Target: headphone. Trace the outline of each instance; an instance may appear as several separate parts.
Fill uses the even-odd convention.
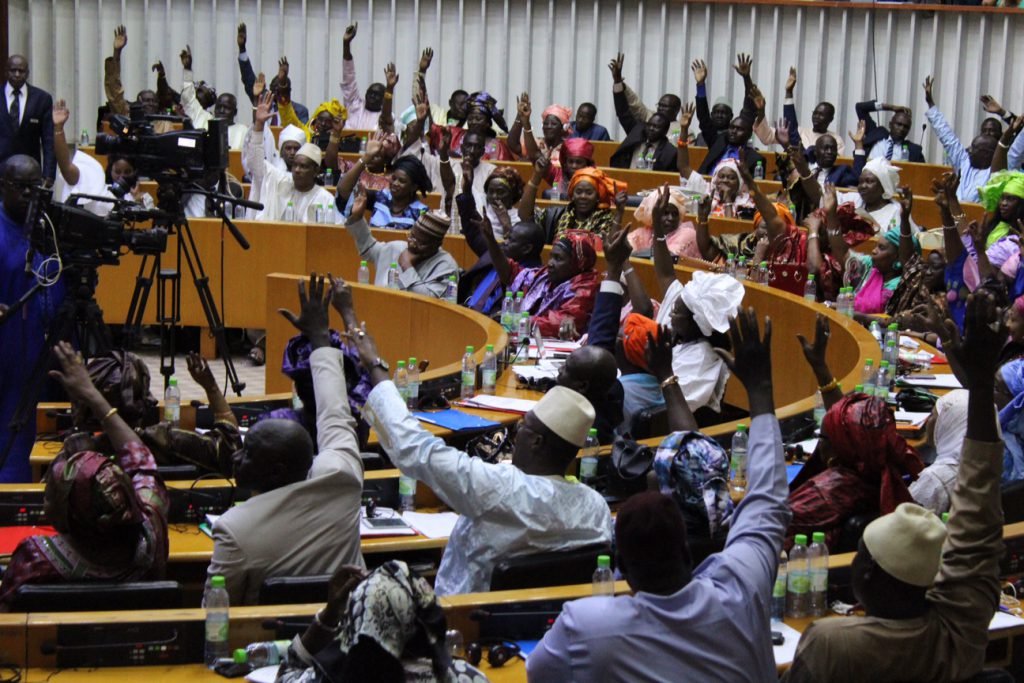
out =
[[[482,638],[467,645],[465,652],[465,659],[476,668],[480,663],[484,647],[489,646],[487,650],[487,661],[491,668],[500,668],[514,658],[521,655],[520,647],[516,643],[499,638]]]

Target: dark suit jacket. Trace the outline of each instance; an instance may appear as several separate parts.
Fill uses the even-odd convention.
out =
[[[245,60],[239,59],[238,61],[241,79],[243,83],[243,87],[246,94],[255,107],[256,103],[253,88],[256,80],[256,76],[250,59]],[[304,123],[308,123],[309,113],[308,108],[292,99],[292,105],[298,118]]]
[[[623,303],[623,296],[615,293],[598,291],[588,330],[588,344],[606,349],[614,355],[619,326],[619,320]],[[594,426],[598,431],[599,442],[603,444],[614,443],[614,431],[623,420],[624,389],[617,379],[603,398],[596,400],[590,399],[595,410],[595,421]]]
[[[710,175],[719,161],[725,153],[728,145],[725,135],[721,135],[716,138],[714,143],[709,147],[708,152],[698,171],[701,175]],[[745,152],[745,164],[752,174],[758,162],[762,162],[767,167],[764,157],[751,147],[747,146]]]
[[[0,162],[18,154],[28,155],[41,163],[43,179],[54,180],[56,172],[56,161],[54,151],[54,131],[52,119],[53,100],[50,94],[27,83],[22,92],[21,106],[23,113],[20,125],[16,131],[12,120],[6,112],[6,98],[4,102],[5,112],[0,113]]]
[[[713,126],[705,87],[698,87],[696,98],[696,114],[698,121],[700,133],[697,143],[710,148],[719,138],[724,138],[726,130],[720,131]],[[755,118],[756,106],[751,97],[744,96],[743,106],[739,114],[745,116],[752,122]]]
[[[616,113],[619,121],[625,130],[629,131],[627,136],[611,157],[609,165],[616,168],[630,168],[633,154],[637,148],[644,144],[646,131],[646,122],[639,122],[630,114],[624,92],[620,91],[614,94]],[[677,167],[677,151],[665,137],[654,149],[654,161],[652,170],[659,171],[675,171]]]
[[[869,153],[874,145],[890,136],[889,130],[882,126],[878,126],[871,114],[876,111],[876,99],[862,102],[858,102],[855,107],[858,119],[866,123],[865,137],[863,143],[865,151]],[[905,139],[904,143],[908,146],[909,162],[925,163],[922,146]]]

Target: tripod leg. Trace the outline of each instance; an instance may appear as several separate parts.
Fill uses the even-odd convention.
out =
[[[152,286],[161,261],[159,254],[154,255],[146,254],[141,260],[130,304],[122,334],[122,343],[125,349],[134,349],[141,338],[142,321]],[[147,265],[149,266],[147,275]]]
[[[215,339],[218,352],[224,362],[232,389],[239,396],[246,385],[240,382],[229,352],[225,329],[209,286],[209,279],[204,270],[190,229],[186,221],[179,226],[179,246],[183,247],[185,258],[194,282],[209,327]]]

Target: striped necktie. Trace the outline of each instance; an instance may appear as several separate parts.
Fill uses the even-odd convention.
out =
[[[892,160],[894,148],[894,144],[893,140],[890,136],[887,141],[887,145],[885,157],[888,160]]]
[[[13,100],[9,112],[14,129],[17,130],[20,125],[20,89],[15,89],[13,92]]]

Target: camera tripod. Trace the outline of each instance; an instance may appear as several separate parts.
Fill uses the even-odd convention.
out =
[[[181,321],[181,286],[183,257],[190,274],[208,326],[214,338],[217,350],[224,362],[231,388],[239,396],[246,386],[240,381],[228,348],[225,328],[209,285],[209,278],[204,268],[181,202],[183,190],[181,181],[160,181],[158,185],[158,208],[174,217],[156,222],[154,226],[166,229],[169,235],[178,234],[174,268],[163,269],[163,252],[159,251],[143,253],[123,331],[123,344],[130,349],[140,339],[143,318],[153,285],[157,283],[157,320],[160,330],[160,369],[166,387],[175,368],[176,331]],[[225,201],[251,208],[263,207],[221,193],[189,187],[189,193],[202,195],[215,200],[215,213],[230,230],[243,249],[249,249],[249,243],[231,220],[225,209]]]

